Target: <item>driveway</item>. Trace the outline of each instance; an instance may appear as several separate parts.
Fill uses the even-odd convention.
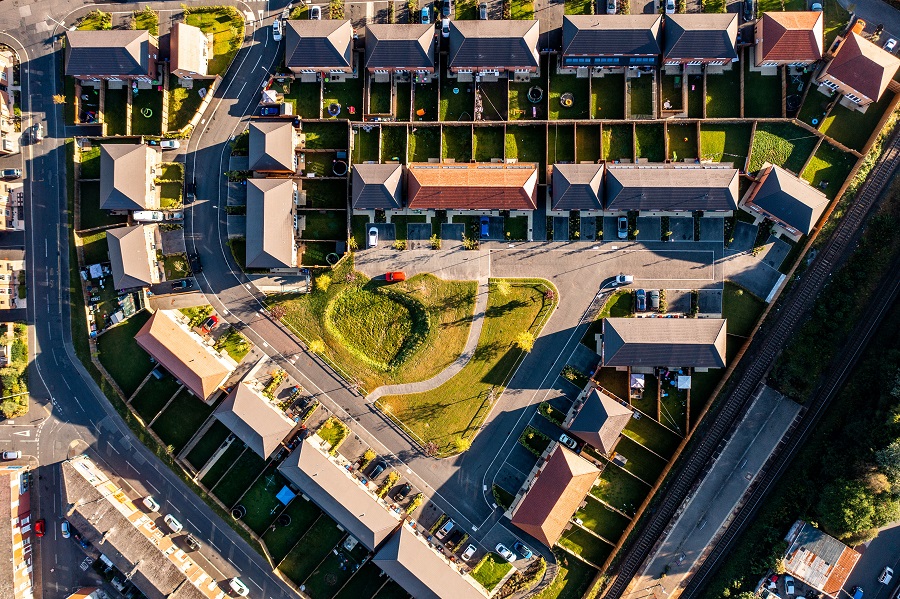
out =
[[[868,27],[873,28],[879,24],[883,25],[885,30],[880,39],[886,42],[888,32],[895,34],[900,34],[900,12],[881,0],[838,0],[839,4],[845,9],[866,21]]]

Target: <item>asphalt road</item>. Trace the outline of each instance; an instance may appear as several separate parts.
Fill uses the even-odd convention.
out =
[[[862,587],[865,599],[893,599],[894,595],[889,593],[900,591],[900,522],[895,524],[880,531],[878,536],[864,547],[856,548],[863,554],[843,588],[846,596],[842,595],[842,599],[852,596],[852,589],[857,585]],[[890,585],[883,585],[878,582],[878,577],[886,565],[894,570],[894,576]]]

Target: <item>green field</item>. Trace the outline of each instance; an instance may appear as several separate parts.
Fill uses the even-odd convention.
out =
[[[130,397],[153,367],[148,354],[138,346],[134,338],[137,333],[150,317],[150,313],[142,311],[134,315],[124,323],[108,330],[98,338],[99,360],[106,370],[119,385],[126,397]]]
[[[620,514],[610,509],[592,496],[588,496],[585,501],[585,506],[575,512],[575,516],[583,521],[583,526],[589,529],[612,543],[616,543],[628,525],[629,520]]]
[[[475,567],[472,571],[471,576],[478,582],[490,593],[506,575],[512,567],[510,563],[506,561],[498,555],[493,553],[488,553]]]
[[[701,123],[700,142],[701,159],[717,162],[731,162],[735,168],[743,170],[749,153],[751,128],[750,124],[709,124]]]
[[[757,172],[765,162],[774,163],[796,174],[800,171],[816,144],[817,136],[790,123],[759,123],[753,139],[748,172]]]
[[[228,6],[221,6],[217,7],[193,8],[185,17],[185,22],[189,25],[198,27],[205,33],[213,35],[213,55],[208,64],[208,72],[212,75],[223,75],[240,48],[244,37],[244,18],[235,8]]]

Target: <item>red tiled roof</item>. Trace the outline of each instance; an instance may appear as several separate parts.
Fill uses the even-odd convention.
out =
[[[823,77],[827,75],[856,90],[874,101],[878,100],[885,90],[900,66],[900,59],[882,49],[866,39],[854,33],[850,33],[841,43],[833,59],[826,67]]]
[[[452,209],[471,210],[488,209],[511,210],[536,210],[537,172],[537,163],[504,164],[500,163],[448,163],[444,164],[430,163],[411,163],[408,169],[408,207],[414,209]]]
[[[821,59],[823,55],[823,13],[818,11],[801,11],[797,12],[765,12],[758,25],[757,39],[761,39],[762,43],[757,45],[756,64],[766,61],[812,61]]]

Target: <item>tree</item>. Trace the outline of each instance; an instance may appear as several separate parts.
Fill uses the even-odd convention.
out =
[[[535,340],[534,335],[527,331],[523,331],[516,336],[515,345],[525,352],[530,352],[533,348]]]
[[[54,105],[55,104],[65,104],[66,100],[66,96],[62,94],[56,94],[52,97]]]
[[[0,411],[6,419],[10,419],[24,416],[28,411],[28,407],[27,398],[24,402],[19,400],[19,398],[4,399],[0,405]]]
[[[825,488],[818,503],[818,511],[821,515],[821,521],[825,529],[840,539],[844,539],[862,531],[872,528],[876,510],[873,496],[861,482],[842,479],[837,479]]]
[[[322,274],[317,277],[315,281],[316,287],[319,291],[326,292],[330,286],[332,282],[332,277],[326,274]]]
[[[511,293],[511,284],[506,279],[500,279],[496,284],[496,289],[501,296],[506,297]]]
[[[879,466],[881,471],[885,474],[890,485],[895,488],[900,488],[900,439],[897,439],[885,448],[876,452],[876,461]]]
[[[433,249],[437,250],[441,249],[441,239],[438,235],[434,234],[430,237],[429,241],[432,248]]]
[[[458,453],[462,453],[468,450],[471,445],[471,441],[461,437],[459,437],[454,440],[454,447]]]
[[[890,491],[892,487],[887,477],[883,473],[873,470],[866,474],[864,481],[866,485],[872,492],[877,494]]]
[[[326,348],[324,341],[320,339],[315,339],[310,342],[308,346],[308,350],[316,354],[323,354]]]

